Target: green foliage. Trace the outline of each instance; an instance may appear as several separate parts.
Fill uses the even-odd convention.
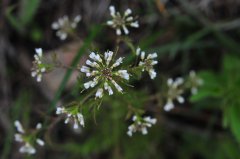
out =
[[[199,74],[204,79],[204,84],[197,94],[191,97],[191,101],[195,102],[208,98],[209,103],[212,103],[211,100],[217,100],[219,105],[215,105],[215,108],[220,108],[223,112],[223,122],[224,126],[228,126],[239,142],[240,142],[240,129],[239,125],[240,121],[240,100],[239,96],[240,92],[240,76],[239,72],[240,68],[240,58],[232,55],[225,55],[223,59],[223,63],[221,72],[217,73],[214,73],[210,71],[205,71]]]
[[[238,158],[239,154],[239,147],[237,143],[233,142],[231,138],[227,137],[221,137],[207,136],[209,137],[199,136],[195,134],[187,133],[182,135],[184,140],[182,146],[184,147],[179,153],[180,158],[188,159],[193,158],[191,157],[195,155],[199,155],[203,158],[210,159],[234,159]]]
[[[16,6],[12,6],[8,8],[6,12],[6,16],[8,20],[12,26],[13,27],[20,33],[22,33],[24,32],[26,28],[25,27],[31,22],[35,15],[40,4],[40,0],[21,0],[19,4],[20,4],[19,9],[19,14],[16,16],[12,14],[13,10],[17,7]]]

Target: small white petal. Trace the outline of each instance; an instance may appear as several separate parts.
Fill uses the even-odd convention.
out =
[[[67,37],[67,33],[63,32],[62,32],[59,37],[61,41],[62,40],[65,40]]]
[[[109,52],[105,52],[105,58],[107,66],[109,65],[111,61],[113,56],[113,52],[111,51],[107,51]]]
[[[133,22],[129,25],[132,27],[137,28],[139,27],[139,23],[136,21],[137,22]]]
[[[57,22],[53,22],[55,23],[52,23],[51,28],[55,30],[59,29],[60,27],[58,23]]]
[[[108,90],[110,96],[111,95],[113,94],[113,90],[112,89],[108,84],[106,81],[104,84],[104,89],[107,90]]]
[[[74,129],[78,129],[79,127],[77,121],[74,121],[74,126],[73,127]]]
[[[122,26],[124,32],[126,35],[129,34],[129,31],[125,25]]]
[[[137,116],[134,115],[132,119],[134,121],[138,120],[137,119]]]
[[[42,140],[38,138],[37,140],[36,138],[36,142],[41,146],[44,146],[45,144],[46,143]]]
[[[35,51],[38,55],[40,57],[42,57],[42,48],[36,48]]]
[[[167,81],[168,86],[172,86],[173,82],[173,79],[171,78],[170,77]]]
[[[128,131],[127,134],[129,137],[132,137],[132,131]]]
[[[131,20],[132,22],[133,18],[134,17],[130,16],[126,18],[126,21],[130,22]]]
[[[141,49],[138,47],[136,50],[136,55],[138,56],[140,53]]]
[[[42,76],[43,75],[39,74],[37,76],[37,82],[41,82],[42,78]]]
[[[142,127],[142,129],[141,130],[143,135],[146,135],[148,132],[146,127]]]
[[[70,118],[66,118],[64,122],[65,124],[69,123]]]
[[[28,143],[27,143],[19,149],[19,152],[22,153],[35,154],[36,152],[35,148],[33,147]]]
[[[173,109],[174,107],[173,103],[171,102],[173,101],[168,101],[166,105],[165,104],[164,109],[165,111],[169,111]]]
[[[17,133],[13,136],[15,137],[15,141],[20,142],[24,141],[23,140],[22,135]]]
[[[121,92],[122,94],[123,89],[113,80],[111,80],[111,81],[115,87],[118,91],[119,92]]]
[[[157,74],[154,69],[150,69],[149,72],[150,78],[153,79],[155,78]]]
[[[25,132],[21,124],[17,119],[14,123],[15,126],[18,132],[22,133],[26,133]]]
[[[42,128],[42,124],[40,123],[39,122],[36,126],[36,130],[37,128],[38,130]]]
[[[144,60],[145,56],[145,52],[143,50],[141,53],[141,60]]]
[[[84,118],[82,114],[80,113],[78,113],[77,116],[78,120],[81,126],[82,124],[83,128],[85,123],[84,122]]]
[[[196,87],[192,87],[191,89],[191,93],[194,95],[197,94],[198,91]]]
[[[93,82],[94,81],[90,81],[85,83],[84,84],[85,89],[89,89],[91,85]]]
[[[34,77],[38,74],[37,73],[36,71],[32,71],[31,74],[32,77]]]
[[[109,8],[110,12],[110,15],[114,17],[115,15],[115,11],[116,13],[115,8],[114,6],[110,6]]]
[[[184,103],[185,100],[184,99],[182,96],[178,96],[177,99],[179,103]]]
[[[102,60],[100,56],[100,55],[94,53],[94,52],[90,52],[92,53],[88,56],[95,61],[102,62]]]
[[[151,64],[152,66],[158,64],[158,61],[152,61]]]
[[[81,15],[77,15],[74,19],[74,22],[77,23],[81,20],[82,16],[81,18]]]
[[[107,25],[111,26],[115,23],[111,20],[109,20],[108,22],[107,20]]]
[[[177,85],[179,85],[183,84],[184,80],[182,77],[178,77],[175,81],[176,86]]]
[[[81,72],[88,73],[90,72],[90,68],[86,66],[82,66],[80,70]]]
[[[150,59],[157,58],[157,53],[152,53],[154,54],[149,54],[147,57],[147,59]]]
[[[44,67],[40,69],[42,70],[41,71],[42,73],[46,71],[46,68]]]
[[[132,10],[128,8],[124,13],[125,16],[127,16],[132,13]]]
[[[127,71],[128,70],[120,70],[117,72],[120,77],[124,79],[129,80],[129,75]]]
[[[116,34],[119,35],[121,35],[121,31],[118,27],[116,30]]]
[[[123,59],[121,56],[120,58],[118,58],[114,64],[113,63],[112,68],[117,67],[118,66],[122,63]]]
[[[99,88],[96,93],[95,96],[99,98],[102,98],[103,96],[103,89],[101,88]]]
[[[65,112],[65,108],[61,107],[57,107],[56,114],[61,114]]]

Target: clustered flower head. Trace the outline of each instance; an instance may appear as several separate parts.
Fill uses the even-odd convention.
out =
[[[37,82],[41,82],[42,78],[42,75],[45,71],[46,73],[46,68],[45,63],[44,65],[42,61],[43,59],[43,55],[42,57],[43,52],[41,48],[37,48],[36,50],[35,48],[36,55],[35,53],[34,58],[33,65],[31,75],[32,77],[36,77]]]
[[[139,26],[138,21],[135,20],[137,19],[132,16],[131,15],[132,11],[131,9],[127,9],[122,16],[118,11],[117,13],[114,6],[110,6],[109,8],[110,12],[110,16],[111,15],[113,19],[108,21],[107,20],[107,25],[111,26],[112,28],[116,29],[116,33],[117,35],[121,35],[122,33],[121,29],[122,30],[123,30],[126,35],[129,34],[128,26],[136,28],[140,27]]]
[[[64,17],[58,19],[58,21],[52,23],[52,29],[57,30],[56,34],[60,39],[61,40],[65,40],[68,36],[69,33],[72,33],[73,30],[76,29],[77,25],[81,19],[81,17],[82,16],[78,15],[71,21],[69,20],[68,16],[64,15],[66,16],[62,16]]]
[[[197,76],[195,71],[191,70],[193,71],[190,71],[189,76],[189,81],[192,95],[193,94],[197,94],[198,90],[198,87],[202,85],[203,85],[203,80]]]
[[[167,97],[167,102],[164,107],[165,112],[166,111],[169,111],[174,108],[173,100],[175,100],[175,99],[180,103],[184,103],[185,100],[184,99],[181,95],[182,95],[183,91],[184,90],[179,87],[183,84],[184,81],[183,78],[179,77],[180,78],[177,78],[174,82],[173,79],[169,78],[167,81],[168,88]]]
[[[27,134],[25,130],[23,128],[20,122],[18,120],[14,122],[14,124],[16,128],[18,133],[15,134],[15,141],[22,143],[24,143],[23,144],[19,150],[20,153],[35,154],[36,152],[36,148],[35,150],[34,146],[36,143],[41,146],[44,146],[45,144],[45,142],[39,138],[36,138],[36,133],[31,134]],[[42,128],[42,124],[40,123],[39,122],[36,126],[36,130],[38,130]]]
[[[90,53],[89,58],[92,60],[87,60],[86,63],[87,66],[82,66],[81,68],[81,72],[85,73],[87,77],[91,78],[93,79],[85,83],[84,84],[85,89],[87,89],[92,88],[99,84],[99,87],[95,95],[97,99],[98,98],[102,98],[104,94],[104,90],[108,91],[108,94],[111,95],[113,94],[113,90],[112,87],[115,87],[117,91],[122,93],[123,91],[122,87],[115,81],[121,81],[121,79],[128,80],[129,80],[129,75],[127,71],[128,70],[117,69],[120,65],[122,63],[123,59],[122,57],[119,57],[115,62],[111,59],[113,59],[113,52],[111,51],[106,51],[104,54],[104,58],[100,55],[93,52]]]
[[[127,135],[131,137],[133,133],[137,132],[138,131],[142,132],[143,135],[146,135],[148,133],[147,128],[147,127],[151,127],[152,125],[156,124],[157,120],[156,118],[152,118],[149,116],[143,118],[135,115],[132,119],[134,123],[129,126],[128,129]]]
[[[146,56],[144,51],[140,51],[142,50],[139,48],[137,48],[136,53],[137,56],[140,56],[141,61],[140,61],[138,65],[144,68],[141,70],[144,71],[146,70],[149,74],[150,78],[153,79],[155,78],[157,74],[154,69],[153,66],[157,64],[159,62],[153,59],[157,58],[157,53],[148,54],[147,56]]]
[[[70,122],[74,122],[73,127],[75,129],[77,129],[81,126],[85,127],[84,126],[84,118],[82,114],[80,113],[79,113],[78,109],[77,109],[74,107],[67,108],[61,107],[57,107],[56,113],[57,115],[61,114],[65,114],[66,115],[65,124],[69,123]]]

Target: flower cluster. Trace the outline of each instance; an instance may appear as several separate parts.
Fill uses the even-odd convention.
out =
[[[189,83],[191,90],[191,92],[193,95],[197,93],[198,91],[198,87],[202,85],[203,85],[203,80],[197,76],[195,71],[191,70],[193,71],[190,71],[189,76]]]
[[[128,129],[128,133],[127,131],[128,136],[130,136],[131,137],[133,133],[137,132],[138,131],[142,132],[143,135],[146,135],[148,133],[147,128],[147,127],[151,127],[152,125],[156,124],[157,120],[156,118],[152,118],[149,116],[142,118],[138,116],[133,116],[132,120],[133,120],[134,123],[129,126]]]
[[[115,62],[112,61],[113,57],[113,53],[112,51],[108,51],[104,53],[104,57],[100,57],[102,56],[93,52],[88,57],[92,60],[87,60],[85,64],[89,66],[82,66],[81,68],[81,72],[85,73],[87,77],[89,77],[93,79],[85,83],[84,84],[85,89],[87,89],[92,88],[99,84],[99,87],[95,95],[97,99],[98,98],[102,98],[104,94],[104,90],[108,91],[108,94],[111,95],[113,94],[113,90],[112,87],[114,86],[118,92],[123,92],[123,91],[122,87],[115,81],[120,81],[120,79],[129,80],[129,75],[127,71],[127,70],[116,69],[122,63],[123,59],[122,57],[118,58]]]
[[[165,112],[166,111],[169,111],[174,108],[173,100],[178,99],[176,100],[180,103],[184,103],[185,100],[184,99],[181,95],[182,95],[183,91],[184,90],[179,87],[183,84],[184,81],[183,78],[179,77],[180,78],[177,78],[174,82],[173,79],[169,78],[167,81],[168,87],[167,98],[167,102],[164,107]]]
[[[79,110],[74,107],[71,108],[57,107],[56,113],[57,115],[61,114],[65,114],[66,115],[65,124],[69,123],[69,121],[75,122],[74,123],[73,128],[76,129],[77,129],[81,126],[85,127],[84,126],[84,118],[82,114],[77,111]]]
[[[31,134],[27,134],[23,128],[20,122],[19,121],[15,121],[14,124],[18,132],[18,133],[15,134],[15,141],[23,143],[23,145],[19,150],[20,153],[34,154],[36,153],[36,149],[34,147],[35,143],[36,143],[41,146],[44,146],[45,144],[46,143],[42,140],[38,138],[36,138],[36,133]],[[38,130],[42,128],[42,124],[40,123],[39,122],[36,126],[36,130]]]
[[[69,33],[73,33],[72,32],[77,26],[77,25],[81,19],[81,17],[82,16],[78,15],[71,21],[69,20],[68,16],[63,16],[63,17],[58,19],[58,21],[52,23],[52,29],[57,30],[56,34],[60,39],[61,40],[65,40],[68,36]]]
[[[35,53],[34,57],[35,61],[34,59],[33,64],[31,75],[32,77],[36,77],[37,82],[41,82],[42,78],[42,75],[45,71],[46,73],[46,67],[43,63],[42,60],[43,58],[42,53],[43,53],[41,48],[37,48],[36,50],[35,48],[36,55]]]
[[[159,62],[153,59],[157,58],[157,53],[148,54],[146,58],[146,56],[144,51],[143,50],[142,52],[140,48],[137,48],[136,53],[137,56],[140,56],[141,61],[139,62],[139,66],[143,67],[142,71],[146,71],[145,70],[148,72],[151,79],[154,79],[156,76],[157,75],[153,67],[155,65]]]
[[[117,13],[114,6],[110,6],[109,8],[110,12],[110,16],[111,15],[113,19],[108,21],[107,20],[107,25],[111,26],[112,28],[116,29],[116,33],[117,35],[121,35],[122,33],[121,29],[122,30],[123,30],[125,34],[129,34],[129,31],[127,27],[128,26],[132,27],[137,28],[139,27],[138,20],[137,22],[133,16],[131,16],[132,11],[130,10],[132,9],[127,9],[122,16],[118,11]]]

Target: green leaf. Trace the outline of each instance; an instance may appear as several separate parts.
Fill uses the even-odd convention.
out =
[[[196,94],[191,96],[190,99],[191,102],[196,102],[204,99],[210,97],[220,97],[220,95],[217,91],[207,90],[201,90]]]
[[[22,6],[21,8],[19,20],[20,20],[22,26],[25,26],[30,23],[34,16],[37,11],[38,8],[40,3],[40,0],[22,0]]]
[[[224,73],[231,73],[235,72],[238,73],[240,69],[240,60],[239,58],[232,55],[225,55],[224,58],[223,65],[223,69]]]
[[[195,102],[196,102],[208,97],[213,97],[218,98],[216,97],[221,97],[223,91],[222,90],[222,84],[219,76],[209,71],[203,71],[199,73],[199,77],[203,79],[204,83],[199,89],[198,93],[192,96],[191,95],[190,101]]]
[[[12,12],[15,8],[15,6],[11,6],[6,9],[6,13],[5,14],[7,19],[12,27],[19,32],[21,32],[22,28],[21,22],[20,24],[18,20],[16,17],[11,14]]]
[[[230,106],[230,113],[227,115],[230,115],[229,119],[231,120],[229,122],[231,130],[234,135],[239,143],[240,141],[240,124],[239,126],[240,122],[240,106],[238,105],[232,105],[234,106]]]

